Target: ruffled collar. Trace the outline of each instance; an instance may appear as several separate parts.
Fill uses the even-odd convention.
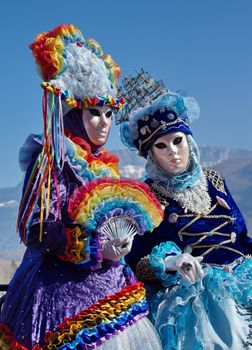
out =
[[[110,153],[103,149],[99,149],[99,154],[96,155],[91,153],[91,149],[86,141],[80,138],[76,137],[73,138],[65,136],[66,156],[65,158],[70,167],[79,181],[84,184],[95,179],[104,177],[108,177],[116,179],[120,178],[119,177],[119,170],[117,165],[118,161],[118,158]]]
[[[68,130],[66,130],[65,133],[66,137],[81,148],[83,150],[86,152],[86,161],[91,162],[95,160],[98,160],[105,163],[106,164],[111,163],[115,163],[113,164],[118,165],[119,161],[118,157],[115,155],[106,150],[105,148],[101,147],[95,152],[92,152],[92,150],[88,142],[83,139],[84,138],[73,136],[72,133]]]
[[[203,171],[202,171],[195,186],[182,191],[174,189],[166,189],[159,184],[154,182],[149,184],[151,188],[160,200],[161,202],[166,203],[165,206],[169,203],[169,199],[172,199],[180,205],[183,209],[185,213],[190,212],[194,213],[197,215],[206,215],[209,211],[211,207],[211,200],[210,196],[208,192],[208,186],[206,177]]]

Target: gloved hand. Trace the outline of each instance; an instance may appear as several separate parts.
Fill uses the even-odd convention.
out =
[[[110,240],[103,241],[102,244],[102,257],[105,259],[114,261],[118,261],[130,252],[132,245],[133,238],[127,238],[129,237],[125,238],[118,238]]]
[[[199,278],[203,277],[204,273],[200,263],[203,259],[202,255],[198,257],[193,257],[193,256],[187,253],[183,253],[173,256],[168,256],[164,258],[165,269],[169,271],[175,271],[179,272],[183,279],[194,283]]]

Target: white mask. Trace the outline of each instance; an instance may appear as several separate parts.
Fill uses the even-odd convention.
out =
[[[190,154],[189,146],[186,135],[182,132],[171,132],[160,137],[155,141],[151,148],[153,156],[157,164],[165,171],[169,174],[174,174],[172,175],[178,174],[186,170],[188,166],[189,162],[189,152]]]
[[[112,111],[111,107],[107,106],[99,107],[100,106],[95,106],[87,109],[83,109],[82,115],[82,119],[84,127],[91,142],[95,145],[101,146],[104,145],[107,140],[112,124]]]

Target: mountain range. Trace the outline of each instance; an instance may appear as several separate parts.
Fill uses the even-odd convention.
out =
[[[249,232],[252,232],[252,151],[248,150],[228,150],[224,148],[207,146],[200,146],[201,158],[202,165],[213,168],[222,173],[225,178],[229,188],[232,194],[243,214],[247,222]],[[0,260],[8,260],[14,266],[14,262],[21,260],[24,250],[24,246],[20,244],[15,228],[18,206],[22,189],[22,182],[16,186],[11,188],[0,188],[0,239],[1,243],[0,248]],[[113,152],[120,158],[120,168],[122,176],[128,177],[141,178],[144,174],[144,170],[145,160],[134,153],[127,150],[117,150]],[[0,270],[2,265],[0,264]]]

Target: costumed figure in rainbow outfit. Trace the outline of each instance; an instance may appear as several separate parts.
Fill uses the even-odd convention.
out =
[[[146,169],[147,176],[146,181],[159,199],[165,209],[164,221],[152,233],[136,237],[131,252],[125,259],[135,269],[139,279],[145,282],[151,317],[162,341],[163,349],[168,350],[178,349],[183,350],[228,350],[252,349],[252,240],[248,235],[244,219],[229,191],[222,175],[212,169],[202,169],[199,159],[199,150],[192,134],[189,120],[199,115],[199,107],[196,101],[182,93],[169,92],[162,83],[154,81],[146,72],[142,71],[135,77],[126,77],[121,93],[129,102],[119,119],[121,123],[121,136],[124,143],[131,149],[137,149],[140,156],[147,158]],[[133,103],[132,95],[136,97]]]
[[[0,315],[0,346],[1,350],[78,349],[144,349],[156,350],[161,348],[160,341],[153,326],[146,316],[148,311],[143,283],[137,282],[122,258],[131,250],[132,238],[136,233],[143,234],[146,229],[151,230],[162,221],[162,210],[148,186],[134,181],[120,179],[116,157],[103,149],[111,127],[113,113],[121,108],[123,101],[116,98],[116,83],[121,70],[109,55],[104,55],[98,43],[91,39],[85,40],[80,31],[73,25],[61,25],[53,30],[40,34],[30,46],[41,74],[45,81],[42,85],[44,92],[43,102],[44,136],[31,135],[20,150],[20,165],[26,173],[17,224],[21,240],[27,247],[23,260],[10,283]]]

